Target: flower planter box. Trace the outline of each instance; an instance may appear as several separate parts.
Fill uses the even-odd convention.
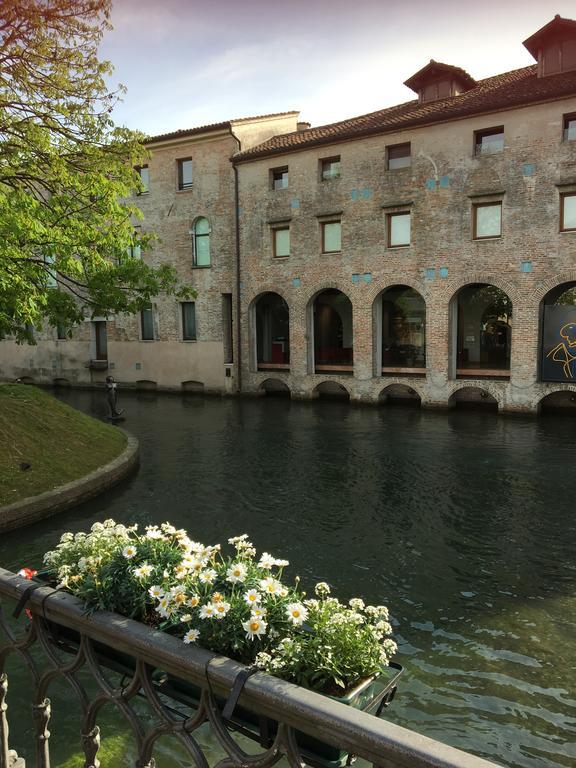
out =
[[[343,697],[328,696],[333,700],[377,716],[391,703],[396,693],[398,680],[404,669],[398,663],[391,662],[378,676],[365,680]],[[321,768],[341,768],[350,763],[349,753],[302,732],[296,731],[296,739],[307,764]],[[276,721],[253,712],[241,706],[237,706],[229,722],[229,728],[259,742],[265,748],[271,745],[276,734],[278,725]],[[176,702],[192,709],[198,709],[202,691],[200,687],[157,670],[153,675],[153,681],[159,692]],[[132,676],[135,670],[135,658],[98,642],[94,642],[95,653],[100,664],[118,674]],[[80,645],[80,634],[76,631],[47,621],[52,643],[65,653],[76,653]],[[221,710],[225,707],[226,700],[216,696],[216,701]]]
[[[207,546],[190,538],[186,531],[168,523],[146,526],[145,533],[138,533],[137,528],[109,520],[93,523],[89,533],[63,533],[56,549],[46,553],[43,559],[49,568],[42,575],[82,600],[87,611],[101,608],[143,618],[145,625],[160,625],[167,633],[175,631],[182,642],[225,654],[234,647],[234,658],[278,677],[306,684],[322,669],[324,685],[331,686],[330,693],[339,693],[338,682],[362,681],[342,697],[329,696],[340,703],[376,715],[392,701],[402,668],[388,661],[396,651],[387,606],[367,605],[357,596],[344,603],[331,595],[330,585],[321,581],[314,586],[315,598],[306,598],[296,577],[293,587],[282,580],[288,562],[263,551],[260,556],[246,534],[227,539],[234,553],[222,554],[220,544]],[[215,699],[227,726],[267,746],[273,743],[279,724],[236,704],[245,672],[232,687],[228,700]],[[160,669],[152,669],[152,685],[184,709],[198,709],[204,685],[194,686]],[[296,740],[307,764],[324,768],[340,768],[351,761],[349,754],[296,730]],[[96,641],[92,646],[100,665],[132,678],[136,659]],[[79,633],[49,624],[52,642],[65,652],[78,650],[80,640]]]

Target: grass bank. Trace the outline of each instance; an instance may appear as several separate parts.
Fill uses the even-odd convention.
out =
[[[0,384],[0,507],[43,492],[84,476],[116,458],[126,448],[126,437],[121,431],[77,411],[43,391],[29,385],[15,384]]]

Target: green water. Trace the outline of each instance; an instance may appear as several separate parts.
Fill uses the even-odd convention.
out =
[[[280,400],[239,401],[147,395],[123,397],[127,427],[141,440],[142,461],[139,473],[116,489],[70,513],[0,538],[0,564],[11,569],[40,563],[42,553],[54,545],[63,531],[83,529],[107,517],[142,523],[169,521],[188,529],[192,537],[210,544],[247,531],[259,548],[287,558],[306,585],[318,580],[329,581],[342,599],[355,595],[390,607],[400,648],[397,659],[407,669],[387,719],[508,766],[538,768],[576,765],[576,476],[574,469],[576,419],[512,420],[478,412],[429,413],[416,410],[357,408],[338,403],[299,404]],[[69,392],[61,396],[74,405],[95,415],[106,415],[103,393]],[[57,765],[65,765],[71,750],[53,726]],[[168,744],[161,765],[184,766]],[[25,738],[25,725],[13,725],[14,747]]]

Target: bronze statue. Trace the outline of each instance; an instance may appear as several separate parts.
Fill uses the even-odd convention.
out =
[[[118,409],[117,404],[117,384],[113,376],[107,376],[106,379],[107,397],[107,401],[110,408],[110,419],[118,419],[123,414],[123,409]]]

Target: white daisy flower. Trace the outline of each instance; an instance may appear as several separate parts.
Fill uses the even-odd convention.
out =
[[[253,606],[251,610],[251,617],[256,618],[263,618],[267,615],[267,611],[266,608],[264,608],[257,606]]]
[[[307,617],[308,613],[307,609],[300,603],[292,603],[287,606],[286,610],[286,614],[290,622],[295,626],[300,626]]]
[[[260,587],[262,591],[268,594],[273,595],[277,593],[281,588],[282,590],[282,586],[275,578],[269,577],[260,581]]]
[[[128,559],[131,559],[136,556],[137,552],[136,546],[132,545],[127,545],[122,551],[123,556]]]
[[[246,603],[250,605],[254,605],[260,602],[262,597],[259,592],[255,589],[249,589],[244,595],[244,599]]]
[[[152,574],[154,569],[151,565],[147,563],[143,563],[142,565],[134,569],[133,573],[136,578],[147,578]]]
[[[179,563],[174,569],[174,574],[176,578],[180,580],[184,579],[188,575],[189,571],[188,567],[183,563]]]
[[[212,569],[207,569],[200,572],[199,575],[199,580],[203,583],[209,584],[213,583],[217,576],[216,570]]]
[[[186,605],[193,608],[198,606],[200,601],[199,597],[196,595],[192,595],[187,599],[186,604]]]
[[[261,556],[260,560],[258,563],[258,567],[269,570],[274,566],[276,561],[275,558],[268,553],[264,552]]]
[[[200,633],[197,629],[191,629],[184,635],[183,642],[186,644],[194,643],[198,640]]]
[[[213,618],[215,614],[215,607],[212,603],[208,603],[200,608],[199,615],[201,619]]]
[[[215,618],[220,619],[225,617],[231,607],[230,603],[224,601],[220,601],[214,604],[215,614]]]
[[[148,590],[148,594],[155,599],[160,599],[165,596],[164,595],[164,591],[161,586],[157,585],[152,585]]]
[[[235,583],[240,583],[244,581],[246,577],[246,567],[241,563],[235,563],[230,566],[227,571],[226,577],[228,582]]]
[[[246,540],[248,537],[248,533],[247,535],[246,533],[241,535],[229,538],[228,541],[229,544],[235,544],[242,541]]]
[[[289,561],[282,559],[275,559],[275,564],[276,566],[281,568],[289,566]]]
[[[251,639],[264,635],[266,632],[267,624],[264,620],[256,618],[252,618],[247,621],[242,623],[242,626],[246,633],[246,638]]]

